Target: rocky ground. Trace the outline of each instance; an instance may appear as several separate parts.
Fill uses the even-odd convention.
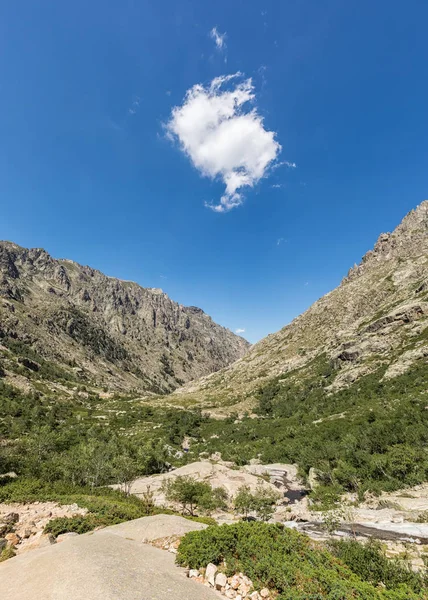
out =
[[[69,260],[56,260],[43,249],[27,249],[10,242],[0,241],[0,337],[14,342],[0,350],[0,365],[8,381],[22,389],[38,389],[42,386],[51,391],[57,390],[58,380],[65,377],[74,385],[119,392],[150,395],[171,391],[184,383],[215,371],[242,357],[251,345],[246,340],[214,322],[202,309],[192,306],[187,307],[173,301],[161,289],[143,288],[136,283],[109,277],[96,270]]]
[[[54,502],[36,502],[29,504],[16,503],[10,504],[0,504],[0,551],[6,547],[11,547],[16,554],[21,554],[34,549],[50,545],[58,541],[50,534],[45,534],[44,529],[48,522],[54,518],[63,517],[70,517],[78,515],[83,515],[87,513],[87,509],[82,509],[75,504],[71,505],[60,505]]]
[[[162,489],[163,482],[174,478],[178,476],[189,476],[201,481],[207,482],[213,487],[217,487],[221,486],[225,488],[228,494],[229,498],[233,498],[236,494],[241,486],[248,485],[253,492],[259,486],[275,490],[277,489],[275,485],[269,481],[269,477],[263,478],[261,473],[253,473],[249,470],[237,468],[231,463],[221,461],[215,462],[206,460],[191,463],[167,473],[148,477],[139,478],[133,482],[130,491],[137,496],[141,496],[149,490],[154,494],[153,499],[156,505],[160,506],[164,506],[168,504]],[[177,507],[171,504],[171,508],[177,508]],[[116,488],[121,486],[111,486]]]
[[[260,600],[272,598],[271,592],[266,587],[259,590],[256,589],[252,580],[242,573],[237,573],[232,576],[228,577],[223,572],[219,571],[216,565],[209,563],[205,569],[196,570],[194,569],[187,570],[188,576],[196,581],[203,584],[208,587],[212,588],[228,599],[242,600],[246,599],[251,600]]]
[[[337,511],[338,529],[334,534],[328,533],[323,525],[325,514],[314,509],[308,496],[308,491],[298,476],[296,465],[286,464],[261,465],[256,459],[248,465],[239,468],[221,460],[214,462],[207,460],[189,464],[166,474],[137,479],[131,487],[131,494],[142,495],[149,489],[153,492],[155,503],[160,506],[165,505],[166,500],[161,488],[163,481],[180,475],[188,475],[198,480],[207,482],[214,487],[221,486],[226,487],[231,501],[241,485],[248,485],[253,491],[260,485],[279,491],[282,496],[277,504],[273,520],[295,528],[318,540],[325,540],[332,537],[354,536],[362,542],[372,537],[382,540],[390,556],[407,555],[412,561],[413,566],[418,569],[424,568],[423,555],[428,551],[428,523],[421,522],[428,519],[428,483],[413,488],[390,493],[384,493],[380,497],[368,496],[362,504],[354,506],[356,499],[351,493],[342,498],[341,508]],[[211,515],[220,523],[232,523],[240,518],[231,509]],[[177,539],[158,539],[159,547],[174,550]]]
[[[356,499],[351,493],[343,497],[341,508],[337,511],[339,524],[334,534],[328,533],[323,525],[324,513],[314,510],[302,481],[298,477],[296,465],[282,464],[261,465],[257,460],[243,467],[237,467],[219,460],[215,462],[205,460],[190,464],[165,474],[137,479],[132,485],[130,492],[138,496],[150,490],[156,505],[164,507],[167,503],[161,487],[164,480],[181,475],[187,475],[209,483],[212,487],[223,486],[232,500],[241,486],[246,484],[253,491],[259,486],[280,491],[281,497],[277,504],[273,520],[295,528],[318,540],[325,540],[329,537],[353,536],[362,541],[373,537],[384,541],[389,556],[406,555],[411,559],[414,567],[418,569],[424,568],[423,556],[428,552],[428,483],[392,493],[383,493],[380,497],[367,496],[365,501],[358,506],[354,506]],[[83,515],[88,511],[75,505],[61,506],[53,502],[38,502],[30,504],[0,504],[0,549],[11,546],[18,555],[63,541],[75,535],[70,533],[54,539],[52,535],[43,533],[46,524],[53,518]],[[147,520],[145,526],[139,526],[140,540],[176,553],[180,538],[187,530],[182,527],[172,533],[158,521],[154,522]],[[240,518],[233,512],[231,501],[230,509],[211,515],[220,523],[232,523]],[[134,521],[120,525],[122,532],[135,532]],[[191,576],[201,581],[205,581],[201,574]],[[226,597],[240,597],[231,591]],[[225,593],[230,588],[223,586]],[[191,522],[182,520],[185,525]]]
[[[175,566],[174,555],[152,546],[151,542],[160,537],[182,536],[189,531],[202,529],[207,526],[171,515],[156,515],[110,527],[84,535],[68,537],[63,543],[50,545],[31,552],[19,555],[0,564],[0,591],[4,592],[6,584],[13,585],[13,596],[16,600],[148,600],[172,598],[176,600],[209,600],[218,598],[217,592],[199,584],[187,576],[186,571]]]

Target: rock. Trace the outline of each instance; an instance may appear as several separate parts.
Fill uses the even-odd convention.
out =
[[[46,547],[52,545],[56,543],[56,541],[53,535],[49,533],[50,534],[43,534],[42,532],[38,532],[37,534],[28,540],[28,545],[27,543],[21,551],[27,551],[40,548]]]
[[[9,478],[14,479],[18,477],[16,473],[12,471],[11,472],[3,473],[5,474],[0,474],[0,480]]]
[[[270,596],[270,592],[268,588],[263,588],[260,592],[260,596],[263,598],[269,598]]]
[[[317,487],[319,486],[319,472],[313,467],[312,466],[309,470],[308,479],[308,484],[311,490],[313,490]]]
[[[2,522],[6,524],[13,524],[19,522],[19,514],[15,512],[10,512],[1,518]]]
[[[261,600],[261,598],[260,594],[256,591],[252,592],[249,597],[251,600]]]
[[[69,532],[62,534],[58,535],[56,539],[56,543],[60,543],[72,538],[78,536],[79,534],[75,532]]]
[[[122,392],[138,389],[141,393],[150,390],[155,380],[160,389],[171,391],[181,384],[215,372],[244,356],[249,347],[249,342],[229,330],[216,324],[201,309],[184,306],[173,301],[160,289],[142,288],[138,284],[109,277],[96,270],[65,260],[58,261],[41,249],[26,249],[9,242],[0,242],[0,319],[2,331],[21,342],[36,338],[43,349],[44,359],[60,364],[68,373],[71,359],[80,359],[85,352],[85,332],[91,331],[94,344],[99,344],[108,359],[100,354],[92,356],[90,371],[92,381]],[[25,303],[26,309],[17,320],[4,305],[5,296]],[[26,368],[25,378],[31,383],[31,372],[40,371],[40,363],[21,356],[20,361]],[[74,374],[84,379],[86,371],[80,362]],[[122,369],[125,358],[129,367]],[[53,376],[48,378],[49,383],[55,380]],[[145,375],[135,376],[136,371]]]
[[[252,586],[248,584],[245,582],[241,582],[238,589],[239,593],[244,597],[248,594]]]
[[[189,572],[188,576],[191,578],[195,578],[199,577],[200,574],[198,570],[196,569],[190,569]]]
[[[20,537],[15,533],[9,533],[5,535],[5,539],[7,540],[9,546],[16,546],[18,545],[20,541]]]
[[[240,584],[240,578],[237,576],[239,575],[232,575],[234,576],[230,577],[228,581],[230,585],[233,590],[237,590]]]
[[[221,461],[222,456],[220,452],[214,452],[216,453],[212,453],[209,458],[212,461],[217,462]]]
[[[238,596],[237,595],[236,591],[232,589],[227,589],[224,594],[226,598],[233,599],[234,599]]]
[[[216,589],[220,590],[226,586],[227,582],[227,578],[225,574],[221,572],[218,572],[215,578],[215,585]]]
[[[18,362],[28,369],[35,372],[39,371],[40,367],[40,365],[36,362],[29,359],[25,357],[18,357]]]
[[[217,566],[211,563],[209,563],[206,568],[205,574],[205,578],[209,584],[213,587],[215,586],[215,576],[218,570]]]

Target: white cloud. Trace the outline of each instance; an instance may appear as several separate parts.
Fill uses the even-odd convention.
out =
[[[284,242],[286,242],[286,239],[282,237],[277,239],[276,245],[279,246]]]
[[[274,189],[280,189],[284,187],[284,184],[273,184],[270,186]]]
[[[128,113],[131,115],[137,114],[136,113],[140,105],[140,99],[137,95],[132,102],[131,106],[128,110]]]
[[[286,161],[281,161],[276,163],[274,166],[275,170],[276,169],[284,166],[288,168],[293,169],[297,168],[297,164],[294,162],[287,161],[285,160]]]
[[[237,328],[235,331],[235,333],[239,335],[240,334],[245,333],[245,328]]]
[[[211,39],[213,39],[218,50],[225,50],[226,46],[225,40],[226,38],[226,32],[222,34],[217,29],[217,27],[212,27],[214,28],[210,31],[210,35]]]
[[[276,134],[264,128],[263,119],[258,113],[254,105],[255,95],[251,78],[243,79],[241,73],[216,78],[207,86],[198,83],[187,91],[182,105],[174,107],[169,121],[166,126],[170,138],[178,140],[182,150],[201,174],[212,179],[220,178],[227,187],[218,204],[205,204],[217,212],[225,212],[242,204],[244,200],[241,190],[245,187],[252,187],[265,176],[281,151],[281,147],[275,138]],[[253,108],[246,108],[249,102],[253,103]]]

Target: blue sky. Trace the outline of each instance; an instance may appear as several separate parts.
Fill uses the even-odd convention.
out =
[[[220,323],[234,330],[243,329],[251,342],[279,329],[333,287],[375,242],[379,233],[393,229],[408,211],[428,197],[428,46],[426,42],[427,0],[404,2],[392,0],[307,0],[125,1],[21,1],[0,4],[0,237],[27,246],[43,247],[56,257],[66,257],[149,287],[161,287],[176,301],[201,307]],[[241,76],[211,82],[240,72]]]

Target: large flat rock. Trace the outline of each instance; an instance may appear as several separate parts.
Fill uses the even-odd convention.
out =
[[[219,597],[215,592],[186,577],[183,570],[175,566],[175,555],[151,546],[142,541],[183,534],[188,531],[201,529],[206,526],[175,516],[159,515],[129,522],[80,536],[72,537],[63,542],[18,556],[0,564],[0,598],[13,596],[14,600],[165,600],[170,598],[176,600],[211,600]]]
[[[265,481],[261,476],[265,471],[256,474],[248,472],[242,469],[233,469],[223,464],[206,461],[197,461],[199,462],[190,463],[167,473],[148,477],[139,478],[132,483],[130,492],[138,496],[144,494],[149,488],[154,494],[154,501],[159,505],[165,505],[167,502],[164,494],[161,489],[164,480],[168,480],[173,479],[178,476],[189,476],[201,481],[207,482],[213,487],[224,487],[230,497],[235,496],[241,486],[248,485],[253,493],[259,485],[260,486],[276,491],[275,486],[270,483]]]

